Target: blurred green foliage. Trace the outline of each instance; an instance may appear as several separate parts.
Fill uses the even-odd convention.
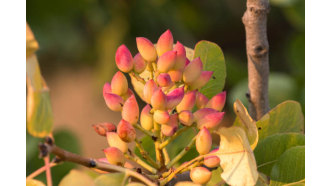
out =
[[[110,80],[116,68],[114,61],[114,55],[117,48],[120,44],[125,43],[134,55],[137,51],[135,44],[135,36],[145,36],[155,43],[159,36],[168,28],[172,31],[175,40],[179,40],[185,45],[191,48],[200,40],[204,39],[217,43],[223,50],[227,64],[227,80],[225,89],[230,94],[232,89],[247,76],[245,45],[245,33],[241,18],[245,10],[245,0],[236,1],[226,0],[207,0],[203,1],[193,0],[162,0],[158,1],[148,0],[73,0],[69,1],[61,0],[50,2],[39,0],[27,1],[27,20],[40,44],[40,49],[37,53],[40,60],[42,70],[46,76],[52,73],[56,73],[56,69],[63,67],[68,67],[75,69],[88,66],[93,68],[99,84]],[[271,0],[271,11],[268,17],[268,37],[270,45],[270,70],[290,76],[288,80],[293,82],[296,89],[293,97],[283,97],[297,100],[304,106],[304,56],[305,52],[304,37],[304,0]],[[281,102],[275,102],[273,106]]]

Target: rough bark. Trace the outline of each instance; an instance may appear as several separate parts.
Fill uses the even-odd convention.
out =
[[[248,82],[249,92],[247,96],[250,102],[249,109],[251,116],[255,119],[260,119],[263,115],[269,111],[268,90],[269,62],[269,46],[267,38],[267,14],[269,11],[269,0],[247,0],[247,8],[243,16],[242,20],[245,26],[246,36],[246,47],[248,63]]]

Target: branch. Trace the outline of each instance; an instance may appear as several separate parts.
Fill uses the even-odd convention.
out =
[[[110,163],[101,162],[91,158],[82,157],[82,156],[66,151],[60,148],[53,144],[53,142],[50,138],[46,138],[46,143],[42,143],[39,145],[40,153],[43,155],[51,153],[55,155],[62,161],[66,161],[76,163],[90,168],[94,168],[108,172],[122,172],[138,179],[150,186],[157,186],[157,185],[144,176],[132,170],[118,166],[109,164]]]
[[[269,0],[247,0],[247,9],[243,15],[242,20],[245,26],[246,36],[246,47],[248,62],[248,73],[249,91],[248,96],[250,103],[249,110],[252,118],[256,120],[260,119],[263,115],[269,111],[268,89],[269,63],[269,46],[267,38],[267,14],[269,11]]]

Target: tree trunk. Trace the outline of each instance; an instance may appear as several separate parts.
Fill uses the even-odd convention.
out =
[[[247,96],[250,102],[249,109],[251,115],[253,119],[260,119],[263,115],[269,111],[268,90],[269,62],[269,46],[267,38],[267,14],[269,11],[269,0],[247,0],[247,9],[243,15],[242,20],[245,26],[246,36],[246,45],[248,64],[248,82],[249,92]]]

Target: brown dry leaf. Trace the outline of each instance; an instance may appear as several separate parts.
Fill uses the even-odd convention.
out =
[[[241,101],[237,99],[234,104],[234,111],[237,116],[237,117],[234,123],[234,126],[237,126],[242,127],[245,131],[252,150],[254,150],[257,145],[259,136],[258,135],[258,130],[256,124],[256,122],[252,119],[247,110],[244,106]]]
[[[220,165],[223,170],[221,176],[227,184],[235,186],[244,186],[255,185],[258,179],[258,174],[257,167],[254,155],[245,132],[241,127],[233,126],[229,128],[220,128],[217,132],[220,136],[221,140],[219,148],[217,152],[218,157],[221,159]]]

